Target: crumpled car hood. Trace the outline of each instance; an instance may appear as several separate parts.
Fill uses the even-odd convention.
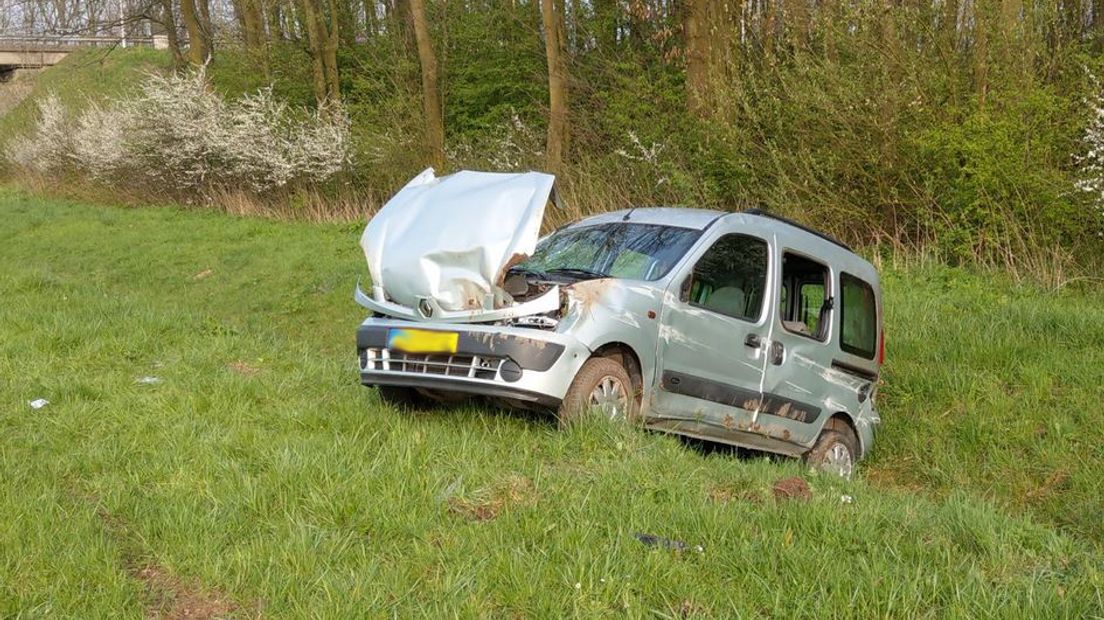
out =
[[[431,167],[410,181],[368,222],[360,241],[366,257],[373,284],[371,300],[362,294],[357,299],[368,306],[396,305],[419,310],[421,315],[467,313],[475,315],[503,308],[511,299],[500,287],[506,270],[534,252],[543,214],[552,192],[554,176],[537,172],[517,173],[493,173],[464,171],[438,178]]]

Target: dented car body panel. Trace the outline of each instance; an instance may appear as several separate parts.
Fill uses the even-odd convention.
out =
[[[448,266],[448,253],[425,250],[432,243],[422,240],[417,251],[382,252],[373,244],[386,235],[364,233],[365,254],[375,261],[371,296],[357,289],[356,300],[375,314],[364,321],[357,333],[361,380],[365,385],[410,387],[426,392],[478,394],[530,409],[556,409],[591,356],[614,355],[630,372],[642,422],[652,429],[796,456],[809,450],[833,417],[855,430],[859,455],[869,452],[879,420],[874,403],[883,343],[881,293],[875,268],[836,241],[767,214],[668,208],[639,208],[584,218],[536,242],[531,219],[538,210],[528,204],[513,214],[520,239],[503,243],[504,221],[489,236],[498,250],[481,255],[478,268],[459,244],[448,246],[467,258]],[[393,348],[394,336],[411,330],[452,337],[449,349],[412,352]],[[451,271],[452,278],[431,278],[414,272],[415,284],[395,281],[420,269],[417,265],[390,265],[392,255],[417,263],[410,253],[429,251],[436,275]],[[432,210],[438,220],[422,227],[459,227],[466,244],[476,246],[481,234],[459,221],[441,222],[443,210]],[[517,200],[548,199],[543,178],[511,179],[512,183],[540,187]],[[417,233],[418,209],[407,200],[403,235]],[[376,230],[395,231],[399,228],[373,219]],[[500,182],[487,176],[474,181]]]
[[[499,285],[505,268],[532,253],[538,238],[544,211],[552,193],[554,176],[535,172],[515,174],[462,171],[439,179],[430,168],[417,176],[387,202],[365,228],[361,241],[373,282],[372,300],[381,304],[389,302],[416,309],[467,312],[470,320],[481,320],[481,314],[510,305],[511,301]]]

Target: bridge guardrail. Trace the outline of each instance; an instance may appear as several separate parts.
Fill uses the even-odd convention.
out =
[[[5,49],[13,51],[35,51],[43,49],[65,49],[79,47],[154,47],[156,37],[81,36],[37,35],[0,35],[0,49]]]

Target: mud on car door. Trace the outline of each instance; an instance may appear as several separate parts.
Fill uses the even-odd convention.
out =
[[[691,421],[729,430],[746,429],[753,423],[754,411],[760,398],[765,362],[762,346],[769,314],[765,304],[770,258],[769,241],[757,236],[733,232],[719,236],[685,273],[674,279],[661,314],[657,365],[658,375],[651,404],[656,417]]]

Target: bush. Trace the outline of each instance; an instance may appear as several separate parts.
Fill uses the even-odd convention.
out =
[[[10,143],[6,154],[10,163],[39,172],[71,170],[93,179],[147,188],[154,187],[175,194],[205,193],[214,188],[242,189],[258,193],[273,189],[322,183],[344,168],[349,160],[349,122],[341,109],[312,112],[292,108],[274,98],[270,89],[263,89],[228,103],[209,87],[203,70],[186,75],[148,75],[137,95],[106,106],[93,106],[78,115],[70,115],[53,94],[39,103],[39,117],[31,134]]]

